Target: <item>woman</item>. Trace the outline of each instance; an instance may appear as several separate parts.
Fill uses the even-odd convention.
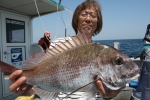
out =
[[[83,34],[87,34],[86,35],[92,42],[92,36],[99,34],[102,28],[102,16],[99,3],[95,0],[86,0],[86,1],[79,5],[76,9],[73,16],[72,24],[74,31],[75,29],[76,35],[79,32]],[[18,70],[16,71],[10,75],[10,80],[11,80],[13,84],[10,87],[10,91],[18,94],[19,95],[29,95],[33,94],[33,91],[32,86],[25,84],[24,84],[26,80],[26,77],[22,77],[18,79],[16,78],[21,75],[22,71],[23,70]],[[97,88],[98,88],[100,92],[104,99],[105,98],[112,98],[116,96],[123,88],[122,88],[118,90],[113,91],[109,89],[104,88],[104,87],[101,81],[99,80],[97,81],[96,82]]]

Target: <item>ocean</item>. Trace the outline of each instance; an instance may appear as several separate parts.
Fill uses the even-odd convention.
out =
[[[133,58],[139,57],[139,56],[141,53],[141,51],[144,45],[143,40],[144,39],[121,39],[119,40],[93,40],[93,42],[97,42],[102,44],[106,44],[114,47],[114,42],[119,42],[120,44],[120,49],[119,50],[124,53],[130,57],[135,57]],[[36,44],[38,43],[33,43]]]
[[[114,47],[114,42],[119,42],[120,44],[120,51],[124,53],[130,57],[135,57],[133,58],[139,57],[140,54],[143,46],[144,45],[143,40],[144,39],[122,39],[120,40],[94,40],[94,42],[98,42],[102,44],[106,44]]]

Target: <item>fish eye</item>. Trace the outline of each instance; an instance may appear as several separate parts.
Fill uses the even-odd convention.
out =
[[[121,57],[117,56],[115,58],[115,62],[118,66],[119,65],[123,64],[123,59]]]

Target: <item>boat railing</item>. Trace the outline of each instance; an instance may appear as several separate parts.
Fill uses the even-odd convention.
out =
[[[31,50],[30,54],[33,55],[41,51],[45,52],[44,51],[44,50],[41,46],[36,43],[31,45]]]

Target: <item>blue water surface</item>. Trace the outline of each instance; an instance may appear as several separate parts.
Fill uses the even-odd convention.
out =
[[[94,40],[94,42],[98,42],[102,44],[106,44],[114,47],[114,42],[119,42],[120,44],[120,51],[124,53],[130,57],[134,57],[135,58],[139,56],[142,50],[143,44],[144,46],[143,39],[123,39],[121,40]]]

